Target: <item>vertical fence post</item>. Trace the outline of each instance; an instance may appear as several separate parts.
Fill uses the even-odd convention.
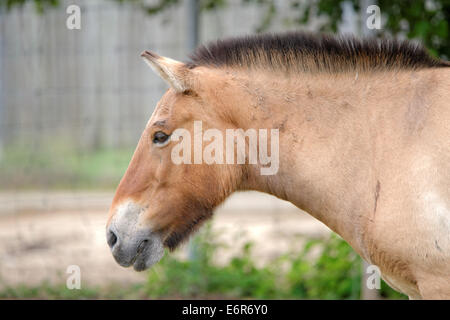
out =
[[[360,0],[360,35],[364,37],[371,37],[375,35],[375,34],[374,30],[368,28],[366,22],[367,24],[367,18],[368,18],[366,10],[371,5],[376,5],[378,1],[374,0]]]
[[[197,47],[199,40],[199,5],[198,0],[188,0],[187,3],[187,51],[191,52]],[[197,255],[198,247],[195,237],[190,239],[188,247],[188,259],[192,261],[196,259]]]
[[[193,51],[197,46],[199,42],[199,5],[198,0],[188,0],[188,9],[187,7],[188,14],[187,25],[188,23],[187,32],[188,30],[187,39],[187,48],[189,52]]]
[[[4,105],[5,101],[4,96],[3,79],[4,69],[3,71],[4,57],[4,41],[5,19],[4,15],[6,14],[3,10],[4,5],[0,5],[0,161],[3,156],[4,132],[5,132],[4,127],[6,124],[4,117],[5,114],[4,109]]]

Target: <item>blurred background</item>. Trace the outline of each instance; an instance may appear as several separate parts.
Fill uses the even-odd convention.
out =
[[[388,0],[284,0],[0,0],[0,298],[224,298],[319,299],[405,299],[382,282],[380,290],[369,290],[366,285],[366,266],[346,243],[322,224],[288,203],[267,195],[252,192],[235,194],[217,210],[214,218],[189,244],[169,255],[151,270],[141,273],[119,267],[114,261],[105,240],[105,225],[108,209],[116,187],[127,166],[142,131],[167,85],[146,67],[139,55],[145,48],[184,62],[197,44],[218,38],[262,32],[301,30],[354,34],[358,36],[408,38],[424,43],[433,55],[446,59],[450,57],[449,23],[450,15],[450,0],[406,1]],[[66,22],[71,13],[66,11],[71,4],[81,8],[81,29],[67,29]],[[81,290],[67,288],[68,269],[73,264],[81,270]],[[380,29],[368,29],[367,20],[375,13],[368,9],[372,4],[380,7]]]

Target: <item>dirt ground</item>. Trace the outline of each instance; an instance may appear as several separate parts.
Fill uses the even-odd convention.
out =
[[[93,285],[105,285],[113,283],[133,283],[145,281],[146,274],[123,268],[117,265],[113,259],[105,240],[105,223],[109,205],[113,196],[112,192],[38,192],[16,193],[0,193],[0,287],[19,284],[36,285],[45,280],[52,282],[65,282],[67,268],[71,265],[80,266],[82,283]],[[264,263],[290,249],[299,247],[306,238],[325,236],[330,232],[328,228],[290,204],[267,195],[249,192],[235,194],[222,206],[216,211],[212,225],[214,232],[221,242],[227,243],[228,247],[218,254],[218,262],[227,260],[242,243],[249,240],[255,243],[253,253],[259,263]],[[178,250],[176,254],[186,256],[187,245]]]

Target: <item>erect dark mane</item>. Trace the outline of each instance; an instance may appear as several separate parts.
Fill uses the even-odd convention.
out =
[[[254,35],[220,40],[199,47],[190,57],[192,61],[187,64],[192,68],[198,66],[252,68],[279,70],[289,72],[334,72],[403,69],[417,69],[450,66],[448,62],[433,58],[421,45],[409,41],[370,39],[359,39],[347,36],[336,36],[320,34],[316,35],[302,32],[289,32],[291,33]]]

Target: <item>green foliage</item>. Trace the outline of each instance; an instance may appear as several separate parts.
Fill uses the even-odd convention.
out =
[[[431,52],[437,56],[448,59],[450,58],[449,22],[450,18],[450,0],[436,0],[428,1],[418,0],[405,2],[400,0],[379,0],[375,3],[380,7],[383,25],[381,30],[377,30],[377,35],[380,37],[405,35],[409,39],[420,39]],[[345,1],[351,3],[355,11],[360,13],[361,17],[369,17],[364,8],[360,8],[360,0],[317,0],[317,11],[318,15],[326,16],[329,20],[321,26],[323,31],[337,31],[337,26],[342,20],[342,5]],[[310,20],[312,9],[316,4],[314,1],[309,3],[304,9],[304,13],[298,21],[300,24]],[[299,2],[290,0],[292,3]]]
[[[214,254],[220,245],[214,242],[210,228],[206,227],[200,236],[195,237],[196,258],[189,261],[180,260],[168,254],[150,271],[146,291],[151,298],[164,297],[201,297],[216,296],[232,298],[257,298],[264,299],[277,297],[276,276],[276,265],[257,267],[251,256],[251,243],[245,243],[241,249],[239,255],[233,257],[227,265],[219,266],[214,263]]]
[[[146,289],[146,294],[153,298],[162,297],[178,297],[182,298],[203,297],[245,298],[270,299],[359,299],[361,292],[362,263],[359,257],[346,242],[334,234],[326,241],[312,240],[307,242],[299,253],[290,253],[279,258],[264,266],[257,266],[251,257],[251,243],[245,243],[239,254],[231,259],[229,263],[223,266],[219,266],[214,263],[214,255],[218,244],[210,241],[212,232],[208,231],[197,238],[198,258],[191,261],[183,261],[167,255],[163,259],[150,273]],[[385,298],[406,299],[404,295],[396,292],[383,282],[381,296]]]
[[[287,275],[289,285],[290,295],[294,297],[297,296],[314,299],[358,299],[360,294],[361,276],[361,260],[348,244],[334,234],[324,242],[316,240],[309,241],[304,247],[301,253],[292,257],[292,263]],[[310,254],[312,250],[318,248],[321,252],[319,257],[311,262]]]

